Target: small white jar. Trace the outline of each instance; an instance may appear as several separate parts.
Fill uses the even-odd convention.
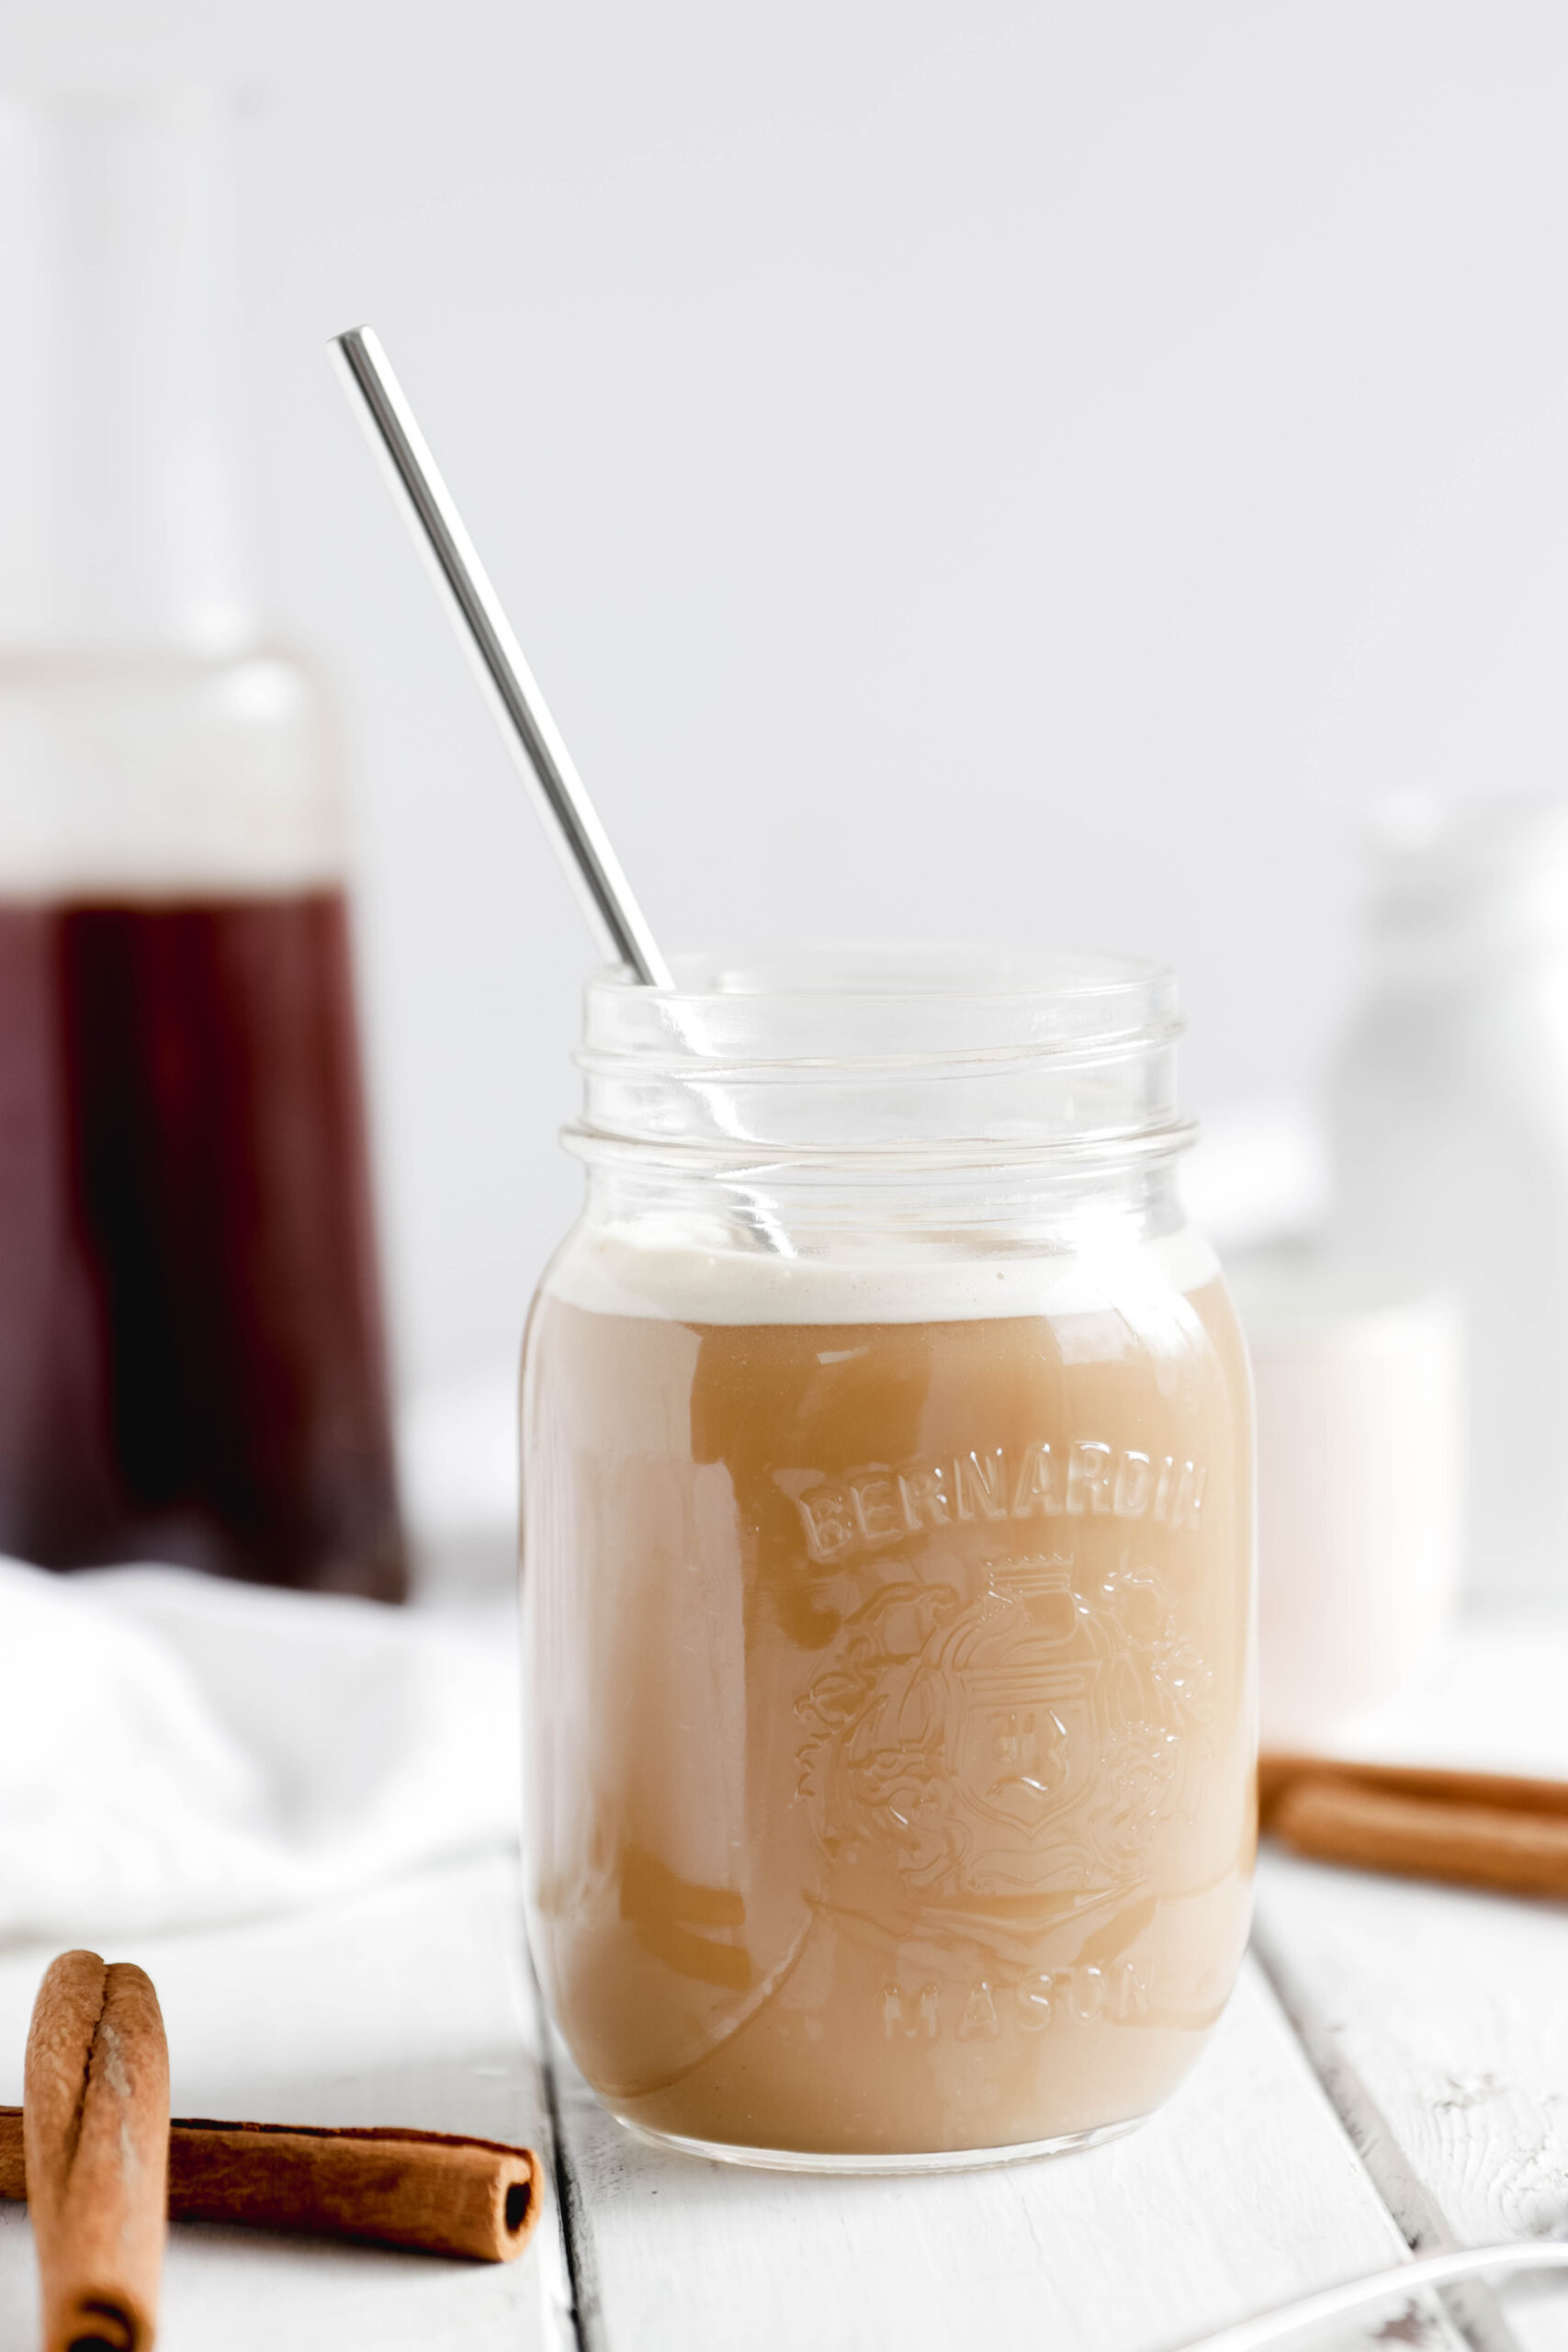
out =
[[[1453,1623],[1463,1555],[1463,1404],[1461,1320],[1455,1302],[1377,1269],[1284,1255],[1231,1266],[1231,1282],[1253,1364],[1258,1473],[1260,1720],[1264,1748],[1314,1747],[1350,1712],[1389,1699],[1432,1667]]]

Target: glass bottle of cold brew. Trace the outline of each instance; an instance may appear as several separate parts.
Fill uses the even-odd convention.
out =
[[[398,1599],[404,1590],[344,890],[344,842],[329,716],[314,673],[260,637],[243,589],[224,438],[225,311],[234,289],[223,109],[209,97],[182,95],[0,101],[0,285],[11,349],[0,396],[0,1550],[56,1568],[157,1558],[257,1581]]]

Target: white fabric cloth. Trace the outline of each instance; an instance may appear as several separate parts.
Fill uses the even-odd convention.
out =
[[[335,1598],[261,1590],[157,1566],[56,1576],[0,1560],[0,1655],[6,1680],[6,1736],[0,1750],[0,1938],[101,1942],[305,1906],[431,1860],[513,1841],[518,1815],[517,1661],[509,1612],[499,1607],[468,1622]]]

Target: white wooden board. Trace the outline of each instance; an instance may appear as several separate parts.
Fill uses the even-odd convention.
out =
[[[525,2037],[515,1868],[494,1858],[423,1875],[323,1912],[234,1929],[152,1940],[135,1953],[155,1979],[169,2031],[175,2111],[324,2124],[394,2123],[547,2145],[548,2127],[544,2086]],[[554,2195],[530,2249],[512,2266],[480,2266],[202,2226],[175,2227],[166,2264],[161,2352],[565,2352],[574,2342]],[[0,2346],[25,2347],[37,2336],[33,2256],[24,2209],[0,2204]],[[0,2101],[19,2102],[26,2026],[47,1951],[20,1951],[0,1956]]]
[[[583,2338],[588,2352],[943,2352],[969,2345],[1021,2352],[1129,2352],[1175,2344],[1254,2310],[1387,2265],[1408,2252],[1260,1976],[1250,1965],[1213,2046],[1170,2108],[1138,2134],[1094,2152],[995,2171],[899,2180],[799,2179],[670,2157],[632,2139],[604,2116],[567,2067],[558,2075]],[[1458,2343],[1439,2315],[1389,2312],[1400,2344],[1435,2348]],[[1369,2328],[1336,2338],[1342,2345],[1388,2343]]]
[[[558,2080],[574,2201],[579,2333],[555,2206],[522,2264],[488,2269],[209,2229],[176,2229],[171,2246],[162,2352],[929,2352],[979,2344],[1004,2352],[1154,2352],[1253,2310],[1398,2259],[1406,2245],[1568,2230],[1568,1908],[1500,1902],[1269,1858],[1260,1879],[1260,1941],[1307,2048],[1252,1969],[1209,2054],[1168,2111],[1134,2138],[1084,2155],[1002,2171],[904,2181],[792,2179],[670,2158],[624,2135],[564,2066]],[[433,1873],[310,1917],[159,1941],[144,1949],[169,2018],[177,2109],[326,2122],[400,2121],[548,2143],[547,2088],[531,2056],[514,1871],[495,1859]],[[1466,2312],[1482,2352],[1568,2352],[1568,2289],[1474,2300]],[[0,2344],[27,2346],[35,2329],[31,2249],[21,2209],[0,2207]],[[21,2047],[43,1952],[0,1955],[0,2100],[19,2098]],[[1429,2306],[1418,2316],[1397,2307],[1334,2344],[1456,2349],[1459,2340]]]
[[[1474,1894],[1308,1863],[1267,1851],[1260,1872],[1257,1945],[1373,2179],[1410,2240],[1418,2245],[1476,2245],[1526,2235],[1568,2236],[1568,1906]],[[1473,2331],[1498,2345],[1514,2338],[1531,2352],[1568,2352],[1568,2286],[1559,2280],[1497,2290],[1507,2324],[1499,2329],[1484,2297],[1473,2299]]]

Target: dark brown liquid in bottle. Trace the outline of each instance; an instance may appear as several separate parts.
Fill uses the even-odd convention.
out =
[[[251,1580],[400,1599],[407,1578],[397,1510],[345,909],[339,891],[129,904],[0,901],[0,1550],[61,1569],[139,1558],[174,1560]]]

